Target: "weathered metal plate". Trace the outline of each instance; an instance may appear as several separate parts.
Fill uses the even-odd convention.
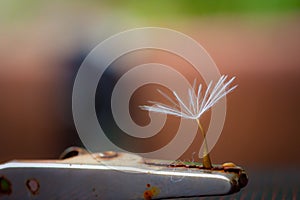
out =
[[[219,195],[229,194],[237,191],[242,187],[240,179],[245,178],[241,170],[233,172],[227,172],[223,170],[205,170],[196,168],[176,167],[151,165],[144,163],[144,159],[136,155],[121,153],[115,154],[109,153],[80,155],[75,157],[63,160],[37,161],[16,161],[10,162],[0,165],[0,176],[3,188],[0,191],[0,198],[7,199],[112,199],[156,199],[186,197],[196,196]]]

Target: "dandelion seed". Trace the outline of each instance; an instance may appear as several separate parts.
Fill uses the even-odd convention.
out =
[[[183,118],[196,120],[196,121],[204,139],[204,145],[203,166],[206,168],[212,168],[211,162],[209,157],[207,144],[206,139],[206,135],[200,122],[200,117],[207,111],[212,107],[221,99],[236,88],[238,86],[229,87],[232,82],[234,81],[235,77],[226,82],[227,76],[223,74],[212,89],[212,80],[208,85],[203,97],[201,92],[202,88],[201,83],[196,89],[196,79],[194,82],[192,88],[188,88],[188,95],[189,103],[185,104],[175,91],[173,91],[173,96],[175,97],[176,101],[163,92],[159,90],[157,91],[173,105],[171,106],[167,105],[157,102],[148,102],[153,104],[152,106],[144,105],[139,107],[143,110],[160,113],[172,115]]]

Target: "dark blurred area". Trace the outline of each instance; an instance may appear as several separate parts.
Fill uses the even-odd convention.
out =
[[[197,40],[210,54],[222,73],[237,77],[238,89],[228,96],[227,116],[223,132],[217,144],[211,153],[211,157],[216,164],[231,161],[246,167],[273,167],[300,166],[299,146],[300,136],[300,95],[299,91],[300,83],[300,15],[299,11],[300,5],[298,1],[242,1],[221,1],[217,3],[210,1],[152,1],[147,3],[143,1],[104,1],[100,3],[94,1],[78,2],[42,1],[32,0],[25,2],[14,0],[5,0],[0,2],[0,90],[1,94],[0,103],[0,162],[18,158],[56,158],[67,147],[74,145],[82,145],[75,128],[72,117],[71,101],[73,84],[78,68],[85,57],[97,44],[113,34],[135,27],[158,26],[178,30]],[[171,65],[181,64],[167,57],[152,56]],[[191,148],[184,154],[183,159],[190,159],[195,148]],[[186,71],[192,79],[193,72]]]

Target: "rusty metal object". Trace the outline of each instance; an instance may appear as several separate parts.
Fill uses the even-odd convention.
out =
[[[74,198],[81,199],[155,199],[187,197],[214,195],[224,195],[233,193],[238,191],[247,184],[247,176],[244,170],[239,167],[231,165],[215,165],[212,170],[203,169],[201,163],[187,162],[174,162],[159,160],[152,160],[146,159],[134,154],[111,152],[89,154],[85,153],[77,156],[69,157],[63,160],[45,160],[23,161],[13,161],[0,165],[0,177],[9,177],[11,184],[15,192],[11,192],[7,199],[24,199],[29,198],[28,191],[38,199],[67,199],[70,195]]]

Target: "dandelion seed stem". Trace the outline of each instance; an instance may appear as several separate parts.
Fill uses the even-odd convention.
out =
[[[210,158],[208,151],[208,148],[206,139],[206,135],[202,126],[199,120],[200,119],[196,119],[198,126],[202,134],[204,143],[203,158],[203,167],[207,169],[211,169],[212,167],[211,161]]]

